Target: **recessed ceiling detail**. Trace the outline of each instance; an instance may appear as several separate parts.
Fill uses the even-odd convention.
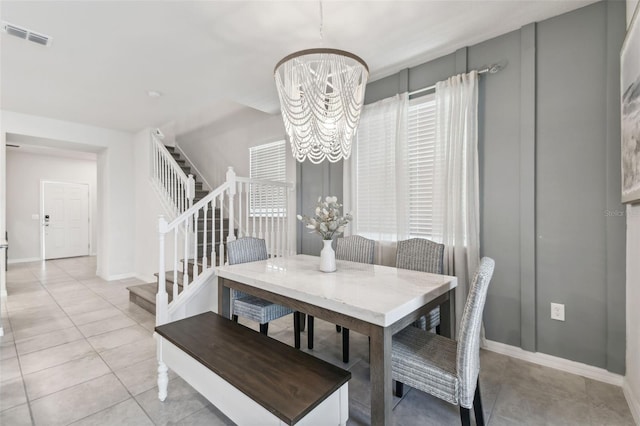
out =
[[[50,36],[35,32],[26,28],[6,22],[2,22],[1,26],[1,30],[7,34],[26,40],[30,41],[37,44],[49,47],[53,39]]]

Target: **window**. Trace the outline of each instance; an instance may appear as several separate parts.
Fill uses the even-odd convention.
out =
[[[250,177],[253,179],[276,181],[280,181],[284,182],[286,179],[286,151],[285,140],[275,142],[261,145],[250,148]]]
[[[366,107],[361,117],[357,135],[355,163],[356,175],[355,226],[354,233],[358,234],[371,239],[392,241],[397,239],[398,232],[397,228],[396,175],[396,151],[395,144],[398,128],[398,113],[400,109],[398,98],[394,97],[378,102],[372,106]]]
[[[274,142],[261,145],[250,148],[250,177],[253,179],[286,182],[286,149],[285,140]],[[263,190],[261,185],[252,185],[250,189],[250,212],[251,216],[263,216],[272,212],[275,207],[282,215],[286,215],[286,189],[278,190],[275,194],[273,189]]]
[[[433,198],[436,145],[436,109],[435,94],[430,94],[410,101],[408,112],[408,132],[407,136],[408,164],[408,233],[410,238],[418,237],[439,241],[443,238],[436,234],[434,227],[437,218],[434,217]]]
[[[358,131],[355,162],[355,187],[356,233],[373,239],[393,241],[400,239],[418,237],[438,241],[442,240],[438,217],[434,213],[434,185],[436,153],[436,108],[435,93],[405,102],[395,97],[375,103],[363,113]]]

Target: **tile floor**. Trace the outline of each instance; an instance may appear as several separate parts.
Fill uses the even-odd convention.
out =
[[[5,336],[0,339],[0,425],[224,425],[232,423],[180,378],[170,374],[169,395],[164,404],[157,399],[155,349],[152,333],[154,317],[128,301],[127,286],[135,284],[136,280],[103,281],[95,276],[95,257],[86,257],[22,264],[10,265],[7,277],[8,298],[2,304],[2,320]],[[481,351],[481,384],[486,421],[490,425],[634,425],[621,388],[489,352]],[[457,408],[405,386],[405,397],[395,398],[394,421],[396,425],[459,425]],[[367,337],[351,332],[351,362],[346,366],[353,374],[350,384],[350,425],[369,424],[368,353]],[[332,324],[316,320],[315,355],[341,366],[341,339]],[[292,345],[292,318],[286,317],[270,325],[270,336]]]

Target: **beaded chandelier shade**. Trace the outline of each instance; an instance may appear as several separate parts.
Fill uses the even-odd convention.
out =
[[[275,79],[280,101],[284,125],[290,140],[293,155],[299,163],[308,158],[313,164],[321,163],[325,158],[332,162],[349,158],[353,139],[359,122],[369,71],[365,62],[360,58],[348,52],[332,49],[311,49],[294,53],[281,60],[275,67]]]

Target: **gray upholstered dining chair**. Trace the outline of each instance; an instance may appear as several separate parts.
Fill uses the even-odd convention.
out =
[[[460,324],[459,340],[457,341],[413,327],[407,327],[392,337],[392,378],[399,383],[404,383],[460,407],[461,421],[463,425],[470,425],[470,407],[474,408],[476,424],[484,425],[479,383],[479,372],[480,366],[479,351],[481,322],[488,288],[493,272],[495,263],[493,259],[484,256],[472,281]]]
[[[294,313],[294,322],[295,344],[296,348],[300,348],[300,330],[299,313],[295,312],[291,309],[245,293],[231,288],[231,307],[232,319],[238,323],[238,316],[260,323],[260,333],[268,335],[268,323],[283,316]],[[265,240],[251,237],[244,237],[227,243],[227,249],[228,263],[231,265],[256,261],[266,260],[268,256]]]
[[[374,260],[375,245],[375,241],[356,235],[337,239],[336,246],[336,259],[362,263],[373,264]],[[335,325],[338,332],[342,331],[343,355],[343,362],[349,363],[349,329]],[[308,348],[313,349],[314,329],[314,316],[308,316]]]
[[[440,244],[427,239],[417,238],[413,238],[402,241],[398,241],[397,245],[396,260],[396,267],[399,268],[439,274],[443,274],[443,264],[444,244]],[[437,307],[429,312],[429,314],[420,318],[414,325],[424,330],[436,329],[436,333],[440,335],[440,309]]]

